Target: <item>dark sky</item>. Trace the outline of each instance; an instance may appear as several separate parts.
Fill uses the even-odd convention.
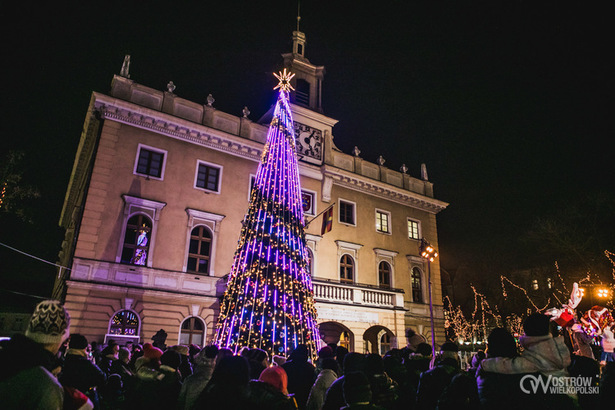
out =
[[[492,246],[495,253],[505,251],[536,217],[548,215],[565,202],[593,192],[614,193],[613,136],[613,31],[607,12],[589,6],[557,2],[509,1],[416,2],[384,0],[377,2],[303,0],[301,6],[301,30],[307,34],[306,56],[315,64],[326,66],[323,102],[325,113],[341,122],[334,128],[335,144],[347,154],[357,144],[364,158],[373,162],[381,154],[393,170],[406,163],[412,176],[419,176],[420,164],[425,161],[437,198],[450,203],[449,208],[438,215],[439,238],[443,264],[453,266],[466,255]],[[132,56],[131,79],[162,91],[169,80],[175,81],[177,95],[201,103],[212,92],[216,108],[238,115],[246,105],[257,120],[275,101],[273,72],[281,67],[280,54],[291,50],[291,33],[296,25],[296,1],[253,2],[225,1],[223,5],[210,2],[115,1],[6,5],[2,27],[3,49],[2,125],[0,154],[15,148],[26,152],[24,183],[37,186],[43,196],[32,205],[35,225],[28,227],[12,222],[0,228],[0,241],[54,261],[63,236],[57,224],[91,91],[107,92],[113,75],[119,72],[125,53]],[[0,248],[0,273],[25,277],[38,266]]]

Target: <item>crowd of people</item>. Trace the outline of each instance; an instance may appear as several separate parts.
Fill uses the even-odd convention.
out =
[[[238,353],[212,345],[202,348],[192,345],[167,346],[159,342],[121,346],[111,341],[102,347],[80,334],[70,333],[70,317],[60,302],[48,300],[37,305],[24,336],[18,334],[0,346],[0,407],[7,409],[98,409],[105,410],[138,409],[166,409],[179,410],[202,409],[332,410],[343,409],[559,409],[587,409],[612,408],[615,402],[614,393],[615,363],[611,354],[603,365],[590,357],[580,355],[546,315],[535,313],[524,321],[524,334],[518,342],[506,329],[496,328],[489,334],[486,352],[478,351],[466,367],[461,362],[457,344],[449,341],[440,345],[434,358],[431,347],[422,336],[408,328],[406,348],[392,349],[384,354],[349,352],[346,348],[332,344],[320,348],[317,359],[312,360],[305,345],[298,345],[289,356],[269,356],[263,349],[245,348]],[[588,380],[592,389],[576,392],[535,388],[530,392],[522,380],[539,375],[552,379],[564,377]]]

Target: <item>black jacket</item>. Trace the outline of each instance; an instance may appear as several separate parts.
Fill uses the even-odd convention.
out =
[[[287,396],[269,384],[258,380],[250,380],[250,401],[252,404],[254,409],[271,410],[296,410],[297,408],[294,398]]]
[[[75,388],[83,393],[87,393],[90,388],[97,387],[102,387],[106,381],[106,377],[100,368],[83,356],[74,354],[68,354],[65,358],[64,367],[59,376],[59,380],[63,385]]]

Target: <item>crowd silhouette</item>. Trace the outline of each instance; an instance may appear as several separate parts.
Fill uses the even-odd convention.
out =
[[[36,307],[25,335],[17,334],[0,346],[0,407],[10,409],[92,409],[111,410],[134,409],[165,409],[180,410],[203,409],[323,410],[342,409],[499,409],[579,409],[612,408],[614,401],[614,365],[611,353],[603,363],[578,353],[566,330],[558,329],[548,316],[538,313],[528,316],[524,324],[524,334],[518,341],[504,328],[495,328],[489,334],[486,351],[471,352],[471,360],[462,360],[457,343],[448,341],[438,346],[436,357],[432,357],[432,348],[421,335],[409,328],[406,347],[392,349],[384,354],[349,352],[345,347],[329,344],[319,349],[317,360],[311,360],[306,345],[299,345],[287,356],[270,356],[261,349],[244,348],[238,353],[212,345],[205,346],[165,345],[166,334],[162,329],[152,338],[154,343],[119,345],[112,341],[104,345],[88,340],[82,334],[70,334],[70,316],[58,301],[43,301]],[[573,391],[554,391],[538,388],[528,392],[523,380],[540,377],[554,379],[573,378],[593,388]]]

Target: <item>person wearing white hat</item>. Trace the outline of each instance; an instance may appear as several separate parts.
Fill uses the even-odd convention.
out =
[[[61,345],[70,336],[70,317],[67,311],[61,303],[55,300],[44,300],[37,305],[29,322],[25,335],[18,334],[12,337],[10,341],[0,348],[0,397],[2,397],[2,409],[63,409],[64,391],[62,386],[50,371],[55,367],[54,363],[55,357]]]

